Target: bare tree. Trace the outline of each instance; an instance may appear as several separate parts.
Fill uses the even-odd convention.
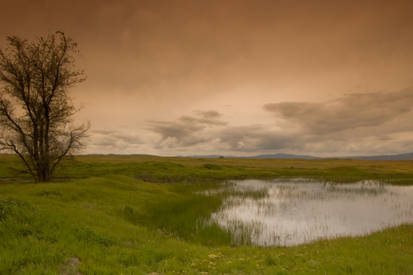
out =
[[[82,147],[82,140],[85,136],[89,125],[83,125],[75,127],[71,126],[72,119],[77,110],[68,95],[68,88],[81,82],[85,79],[82,71],[76,69],[74,65],[74,57],[78,52],[76,43],[62,32],[57,32],[45,37],[41,37],[31,42],[15,36],[7,36],[8,46],[0,52],[0,150],[13,151],[22,160],[27,170],[36,181],[50,181],[54,171],[64,158]]]

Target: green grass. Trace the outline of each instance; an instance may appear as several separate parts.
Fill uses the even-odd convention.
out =
[[[263,248],[247,246],[233,246],[232,235],[215,225],[207,222],[209,215],[220,207],[225,193],[212,196],[204,196],[199,192],[213,188],[222,180],[237,178],[307,177],[347,182],[362,179],[382,179],[394,184],[413,184],[413,162],[386,162],[339,160],[270,160],[200,159],[142,157],[81,157],[67,163],[57,173],[56,182],[33,184],[28,175],[20,172],[21,166],[13,156],[0,156],[0,274],[74,274],[78,271],[84,274],[146,274],[151,272],[197,274],[204,272],[211,274],[393,274],[413,274],[413,225],[405,225],[361,237],[320,241],[310,244],[286,248]],[[79,259],[79,264],[74,266],[67,263],[74,259]]]

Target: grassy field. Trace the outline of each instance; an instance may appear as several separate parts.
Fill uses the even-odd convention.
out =
[[[197,192],[213,188],[226,179],[291,177],[307,177],[340,182],[349,182],[365,179],[379,179],[392,184],[413,185],[413,161],[325,160],[261,160],[239,159],[204,159],[116,156],[82,156],[66,162],[57,172],[55,182],[34,184],[28,175],[21,171],[21,165],[15,157],[4,155],[0,158],[0,274],[90,274],[161,274],[165,273],[212,274],[413,274],[413,225],[404,225],[362,237],[319,241],[310,244],[286,248],[281,247],[265,248],[234,245],[231,234],[212,224],[206,223],[210,214],[219,208],[225,195],[205,196]]]

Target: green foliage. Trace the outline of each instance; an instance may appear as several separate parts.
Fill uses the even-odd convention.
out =
[[[285,248],[280,247],[264,248],[232,245],[232,235],[215,225],[207,222],[209,215],[220,207],[223,198],[229,194],[222,193],[205,197],[202,192],[214,188],[221,180],[248,177],[302,176],[343,179],[367,179],[371,176],[400,180],[411,184],[412,170],[410,162],[370,162],[334,161],[330,162],[308,161],[279,161],[169,159],[151,158],[81,157],[78,161],[68,162],[59,172],[58,182],[33,184],[19,177],[12,178],[12,173],[0,165],[0,175],[3,179],[0,185],[0,274],[61,274],[63,269],[88,274],[124,274],[171,273],[198,274],[205,271],[211,274],[387,274],[413,274],[413,225],[405,225],[361,237],[319,241],[311,244]],[[15,168],[14,158],[0,157],[0,164]],[[253,192],[247,196],[259,197],[263,194]],[[69,266],[73,259],[78,259],[78,264]]]

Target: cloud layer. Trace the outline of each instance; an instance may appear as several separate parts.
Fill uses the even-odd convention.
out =
[[[221,120],[221,114],[213,110],[208,111],[198,111],[192,116],[186,115],[182,116],[176,121],[150,121],[148,129],[160,135],[161,139],[154,145],[158,148],[171,147],[186,147],[209,141],[210,137],[206,136],[204,132],[210,128],[213,128],[219,126],[225,126],[227,123]]]
[[[286,102],[266,104],[264,107],[267,111],[272,112],[275,116],[297,124],[309,132],[316,134],[330,134],[334,132],[347,131],[355,128],[379,126],[400,116],[409,112],[413,109],[413,92],[410,88],[399,92],[389,93],[368,93],[348,94],[336,100],[318,103],[300,102]]]
[[[215,111],[197,112],[192,116],[184,115],[176,120],[168,121],[155,121],[149,122],[148,130],[157,134],[159,138],[154,145],[159,149],[171,149],[186,152],[196,152],[201,148],[210,150],[201,152],[213,154],[224,152],[234,154],[273,153],[277,152],[306,153],[321,155],[342,155],[407,152],[413,150],[413,90],[407,89],[401,91],[389,93],[380,92],[348,94],[334,100],[322,102],[290,102],[268,103],[263,106],[264,111],[273,119],[273,123],[248,125],[233,125],[223,120],[223,115]]]
[[[88,77],[85,83],[73,88],[74,105],[84,107],[77,115],[78,122],[90,121],[93,128],[85,153],[211,154],[248,154],[278,152],[325,154],[335,155],[344,154],[387,153],[412,151],[412,90],[400,90],[413,85],[413,1],[403,0],[384,1],[376,0],[356,1],[240,0],[211,0],[205,1],[183,0],[143,0],[135,1],[91,0],[87,1],[19,0],[3,2],[2,8],[7,11],[0,18],[0,47],[5,46],[5,35],[16,35],[29,39],[57,30],[63,30],[79,44],[80,55],[75,58],[80,69],[84,69]],[[354,93],[345,95],[346,91],[382,91],[394,92]]]

